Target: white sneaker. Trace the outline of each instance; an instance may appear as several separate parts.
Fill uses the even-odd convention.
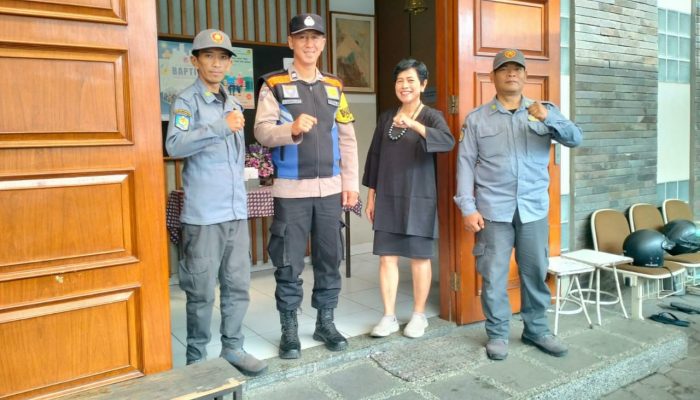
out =
[[[412,338],[417,338],[423,336],[425,332],[425,328],[429,326],[427,319],[424,314],[413,313],[412,317],[408,324],[404,327],[403,335]]]
[[[371,330],[370,336],[375,337],[386,337],[399,330],[399,325],[397,320],[395,316],[387,316],[385,315],[375,327]]]

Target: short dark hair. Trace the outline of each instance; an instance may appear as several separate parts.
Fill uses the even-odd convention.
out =
[[[425,82],[428,78],[429,74],[426,66],[423,62],[416,60],[412,58],[407,58],[401,60],[395,67],[393,71],[393,75],[394,81],[396,81],[400,73],[407,70],[412,68],[416,70],[418,76],[421,83]]]
[[[201,51],[209,49],[210,48],[204,48],[206,49],[192,50],[191,53],[193,57],[198,58],[200,54]],[[232,53],[227,51],[227,53],[230,55],[228,56],[233,56],[233,54]],[[223,48],[222,50],[224,50]]]

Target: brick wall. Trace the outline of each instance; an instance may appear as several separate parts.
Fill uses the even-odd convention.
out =
[[[590,216],[595,209],[610,208],[624,211],[634,202],[656,203],[657,138],[657,0],[609,0],[603,1],[575,0],[575,16],[574,107],[575,119],[584,132],[584,142],[573,152],[574,164],[571,172],[574,177],[575,237],[571,249],[591,247]]]

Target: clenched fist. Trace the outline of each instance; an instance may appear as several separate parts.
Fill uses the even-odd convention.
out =
[[[234,110],[226,115],[225,119],[229,128],[234,132],[242,130],[245,124],[245,119],[242,113],[238,110]]]

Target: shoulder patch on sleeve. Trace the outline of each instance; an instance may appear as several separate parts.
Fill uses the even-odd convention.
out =
[[[340,101],[337,112],[336,117],[336,121],[340,123],[349,123],[354,121],[355,119],[349,108],[345,95],[342,92],[340,95]]]
[[[179,108],[174,110],[174,114],[179,115],[183,115],[189,117],[191,117],[191,112],[190,114],[189,110],[183,108]]]
[[[188,131],[190,123],[190,116],[183,114],[180,113],[176,113],[174,117],[174,126],[183,131]]]

